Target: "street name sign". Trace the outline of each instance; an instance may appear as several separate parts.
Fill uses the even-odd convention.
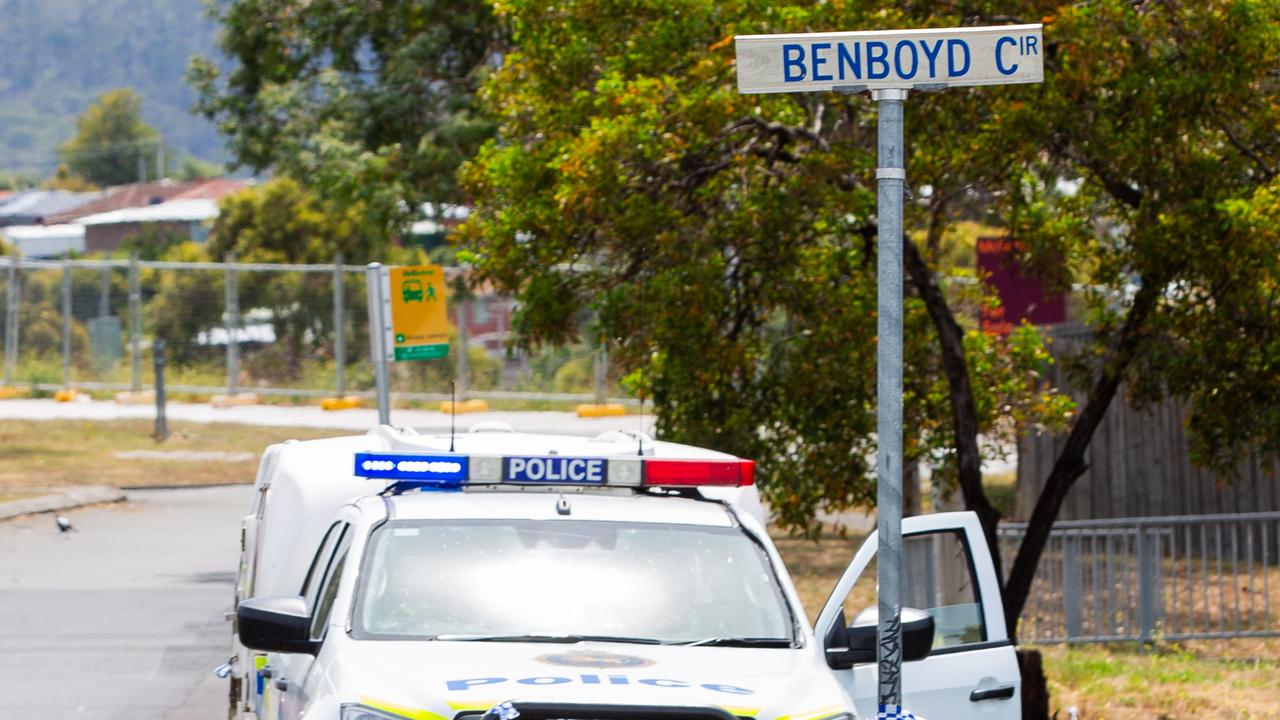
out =
[[[735,36],[738,92],[749,94],[833,91],[843,93],[870,92],[878,108],[877,187],[877,537],[878,620],[877,639],[879,717],[901,717],[902,504],[903,432],[903,193],[906,180],[904,149],[904,105],[910,90],[936,90],[948,87],[1034,83],[1043,81],[1043,45],[1041,24],[1011,26]]]
[[[748,94],[891,88],[906,89],[936,89],[944,87],[1034,83],[1043,81],[1043,53],[1042,24],[1008,25],[1010,26],[735,36],[738,91]]]

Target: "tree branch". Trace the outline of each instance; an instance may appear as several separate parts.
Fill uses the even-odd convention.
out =
[[[795,143],[798,139],[807,141],[824,151],[829,150],[829,145],[826,140],[816,133],[804,127],[787,125],[779,122],[768,122],[756,116],[747,116],[732,123],[724,129],[723,134],[728,134],[751,128],[762,131],[778,139],[781,144]]]
[[[937,332],[944,370],[949,385],[958,480],[966,508],[976,513],[980,519],[998,577],[1002,569],[996,532],[1001,515],[988,500],[982,487],[981,455],[978,443],[978,418],[963,343],[963,331],[956,321],[934,274],[920,253],[914,241],[905,238],[903,245],[905,265],[910,279],[924,301]],[[929,235],[940,234],[944,226],[942,204],[936,204],[932,214]]]
[[[1061,506],[1074,483],[1089,467],[1084,457],[1094,433],[1104,417],[1121,384],[1125,373],[1140,351],[1148,319],[1154,311],[1165,286],[1165,282],[1145,282],[1138,292],[1121,328],[1114,350],[1103,364],[1089,394],[1084,408],[1076,419],[1037,500],[1004,588],[1003,601],[1009,637],[1016,643],[1017,622],[1025,606],[1040,559]]]
[[[1250,159],[1262,170],[1262,182],[1268,182],[1276,175],[1276,169],[1268,164],[1251,148],[1240,140],[1232,130],[1227,122],[1219,118],[1218,125],[1230,142],[1237,150]]]

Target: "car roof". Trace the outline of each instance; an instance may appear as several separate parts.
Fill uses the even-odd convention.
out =
[[[513,519],[656,523],[729,527],[736,525],[736,520],[726,505],[718,502],[674,496],[655,496],[637,495],[628,490],[621,492],[554,492],[539,488],[530,491],[485,489],[448,492],[412,492],[387,498],[387,510],[394,519],[430,520],[453,519]],[[557,507],[563,500],[569,510],[566,515]]]
[[[593,437],[538,433],[514,432],[508,424],[499,422],[480,422],[465,432],[421,434],[410,428],[376,428],[369,434],[377,434],[385,438],[391,451],[406,452],[425,450],[464,454],[604,456],[639,455],[638,449],[643,449],[643,458],[724,460],[733,459],[733,455],[688,445],[654,440],[639,432],[607,431]]]

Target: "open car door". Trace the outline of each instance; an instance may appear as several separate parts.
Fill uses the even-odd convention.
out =
[[[933,617],[936,632],[928,657],[903,664],[902,686],[904,707],[925,720],[1021,720],[1020,675],[1014,649],[1008,640],[997,578],[977,516],[967,511],[909,517],[903,520],[903,606],[923,610]],[[875,554],[878,540],[875,531],[868,536],[837,585],[817,621],[815,633],[824,656],[845,637],[844,621],[877,604]],[[875,718],[878,707],[876,662],[865,662],[833,671],[855,703],[860,718]]]

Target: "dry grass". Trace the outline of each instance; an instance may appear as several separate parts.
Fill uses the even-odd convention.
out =
[[[1082,720],[1194,719],[1215,718],[1280,720],[1280,639],[1261,640],[1205,641],[1161,645],[1144,651],[1132,644],[1041,647],[1050,684],[1052,711],[1064,720],[1073,706]],[[840,538],[830,537],[817,542],[779,536],[775,541],[790,571],[810,619],[816,617],[833,586],[860,545],[861,537]],[[858,607],[869,605],[872,599],[864,598],[851,604]]]
[[[47,421],[0,421],[0,496],[33,495],[44,489],[78,485],[109,485],[122,487],[248,483],[255,477],[259,453],[269,444],[291,438],[308,439],[338,435],[341,431],[298,428],[253,427],[224,423],[171,423],[171,438],[160,444],[151,439],[152,422],[143,420],[100,422],[73,420]],[[114,453],[129,450],[145,450],[253,453],[250,459],[233,462],[198,462],[162,459],[120,459]]]
[[[34,493],[0,493],[0,503],[27,498],[37,495]]]

